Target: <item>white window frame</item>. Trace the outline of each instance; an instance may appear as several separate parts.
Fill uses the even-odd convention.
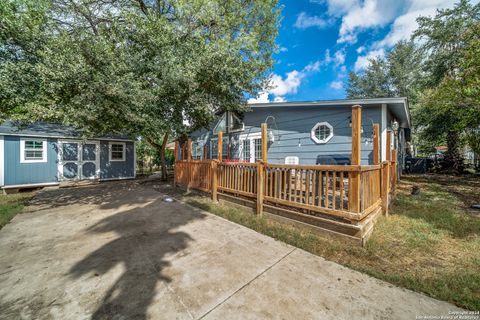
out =
[[[109,162],[122,162],[126,161],[126,143],[124,142],[118,142],[113,141],[109,142]],[[123,148],[122,159],[112,159],[112,145],[115,145],[123,145]]]
[[[225,111],[227,112],[224,112],[215,125],[212,131],[212,132],[214,136],[218,136],[217,128],[222,120],[225,120],[225,131],[222,132],[225,133],[232,133],[243,132],[245,129],[245,125],[243,121],[238,115],[233,112],[229,111]],[[230,120],[233,120],[233,116],[234,117],[241,122],[242,126],[241,128],[237,129],[234,130],[230,128],[231,122]]]
[[[20,163],[46,163],[48,160],[48,152],[47,148],[48,146],[47,139],[35,138],[21,138],[20,141]],[[41,142],[42,144],[42,159],[25,159],[25,142],[28,141],[32,141]]]
[[[261,132],[255,132],[257,133],[244,134],[239,136],[239,152],[241,156],[242,160],[246,161],[247,160],[251,163],[255,163],[255,140],[257,139],[261,139]],[[245,140],[249,140],[250,144],[250,158],[248,159],[243,159],[243,141]]]
[[[241,132],[245,130],[245,125],[241,118],[236,115],[235,113],[231,112],[227,113],[229,114],[227,115],[231,117],[232,121],[234,117],[241,122],[242,126],[240,129],[238,129],[232,130],[232,129],[228,127],[228,132],[231,133]],[[226,123],[229,124],[231,123]]]
[[[218,151],[217,149],[215,154],[213,151],[213,145],[216,145],[218,150],[218,147],[218,138],[211,138],[210,141],[210,146],[209,151],[210,155],[210,159],[218,159]]]
[[[333,127],[327,122],[320,122],[316,124],[315,125],[311,130],[311,138],[315,143],[320,144],[324,144],[331,140],[334,134],[333,133]],[[330,130],[330,134],[324,139],[318,139],[316,136],[315,132],[318,127],[320,127],[321,126],[325,126],[329,128]]]

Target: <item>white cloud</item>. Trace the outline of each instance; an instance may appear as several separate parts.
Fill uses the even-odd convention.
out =
[[[345,63],[346,55],[344,50],[339,50],[334,53],[333,57],[331,56],[330,51],[329,49],[326,49],[325,54],[325,58],[323,59],[322,64],[327,65],[331,64],[332,63],[337,67],[344,64]]]
[[[301,12],[297,17],[297,19],[294,25],[294,27],[301,29],[306,29],[312,27],[320,28],[324,28],[328,26],[329,25],[328,21],[325,20],[317,16],[310,16],[304,12]]]
[[[287,73],[285,78],[283,78],[277,74],[273,74],[270,81],[271,88],[269,92],[276,96],[283,96],[289,94],[296,94],[298,87],[299,87],[304,76],[304,73],[295,70]]]
[[[370,65],[370,61],[371,59],[380,58],[385,56],[385,50],[383,49],[379,49],[377,50],[373,50],[367,53],[366,55],[358,57],[355,63],[354,68],[356,72],[363,70],[368,66]]]
[[[286,73],[286,77],[283,77],[275,73],[271,75],[269,82],[269,89],[261,92],[259,94],[257,97],[248,99],[247,103],[266,103],[270,101],[270,95],[274,96],[273,97],[273,101],[277,102],[281,102],[286,101],[284,96],[289,94],[293,94],[297,93],[298,89],[305,77],[320,70],[321,61],[317,61],[311,63],[304,67],[301,71],[295,70]]]
[[[437,9],[442,8],[452,7],[457,0],[430,0],[426,1],[418,0],[411,0],[407,2],[410,4],[404,13],[396,18],[392,24],[390,32],[380,41],[379,41],[373,45],[378,48],[383,47],[392,47],[399,41],[409,39],[418,26],[416,19],[420,16],[432,16],[436,14]]]
[[[288,48],[284,47],[280,47],[279,50],[279,52],[287,52],[288,50]]]
[[[361,46],[357,48],[356,51],[359,55],[360,54],[364,52],[366,48],[364,47],[366,46]]]
[[[343,82],[341,81],[334,81],[330,83],[330,88],[334,89],[335,90],[339,90],[343,88]]]
[[[354,7],[358,6],[359,2],[358,0],[326,0],[328,7],[328,13],[333,16],[340,16],[344,14],[349,11],[352,7]]]
[[[269,101],[269,93],[267,92],[260,92],[257,97],[248,99],[247,103],[251,104],[254,103],[268,103]]]
[[[320,69],[320,61],[316,61],[316,62],[308,64],[303,70],[303,72],[318,72]]]
[[[355,43],[357,40],[357,36],[358,32],[369,28],[384,26],[393,21],[403,5],[401,1],[395,0],[366,0],[361,3],[358,3],[349,8],[343,17],[341,27],[340,27],[338,43]]]
[[[335,53],[335,61],[336,65],[343,65],[345,61],[345,52],[340,50]]]

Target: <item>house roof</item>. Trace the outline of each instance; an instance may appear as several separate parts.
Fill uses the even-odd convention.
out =
[[[249,104],[252,109],[270,107],[309,107],[338,106],[347,106],[360,105],[364,107],[370,107],[377,106],[379,107],[385,104],[387,107],[397,119],[401,127],[408,128],[410,127],[410,115],[407,98],[403,97],[396,98],[379,98],[357,99],[329,100],[325,100],[297,102],[282,102],[260,103]]]
[[[25,127],[20,127],[11,121],[8,120],[0,125],[0,135],[20,136],[31,137],[39,137],[62,138],[74,138],[81,139],[81,130],[73,128],[75,127],[58,124],[39,122],[30,124]],[[132,139],[125,135],[119,134],[111,134],[100,136],[94,138],[104,140],[125,140],[132,141]]]

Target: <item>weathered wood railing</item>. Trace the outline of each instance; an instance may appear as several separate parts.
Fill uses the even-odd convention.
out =
[[[184,160],[180,161],[175,161],[175,182],[184,186],[188,188],[197,189],[207,192],[211,192],[212,186],[212,160]]]
[[[176,183],[192,188],[214,193],[218,192],[236,196],[242,196],[268,204],[309,211],[313,214],[324,214],[358,221],[385,204],[384,197],[388,192],[382,178],[386,169],[390,173],[389,166],[385,169],[386,164],[363,166],[323,165],[313,165],[309,166],[262,163],[239,163],[219,162],[215,160],[201,161],[191,161],[176,161]],[[358,174],[360,178],[359,190],[352,190],[356,186],[351,181]]]
[[[350,166],[311,166],[289,165],[267,164],[265,167],[265,200],[274,203],[297,208],[310,210],[316,212],[342,216],[342,217],[349,216],[348,207],[348,191]]]
[[[236,195],[241,195],[252,198],[256,198],[257,192],[257,164],[251,163],[229,163],[223,162],[218,164],[217,176],[218,182],[218,190]]]

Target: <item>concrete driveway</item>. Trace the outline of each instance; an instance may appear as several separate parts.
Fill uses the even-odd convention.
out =
[[[451,305],[399,288],[315,256],[205,212],[176,202],[168,203],[163,201],[164,196],[151,187],[131,181],[103,184],[93,187],[42,192],[35,200],[36,210],[16,217],[0,233],[0,319],[246,319],[265,318],[288,319],[413,319],[417,316],[445,315],[458,309]]]

